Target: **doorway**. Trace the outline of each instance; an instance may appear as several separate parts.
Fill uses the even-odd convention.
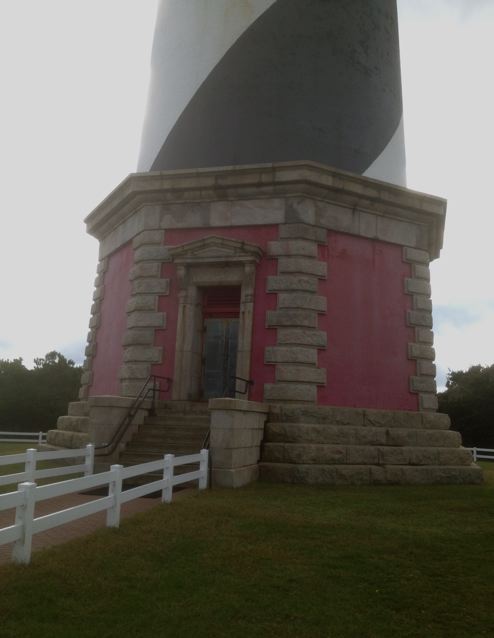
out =
[[[222,397],[235,397],[239,325],[241,286],[216,286],[202,289],[203,342],[202,357],[201,393],[203,399]]]

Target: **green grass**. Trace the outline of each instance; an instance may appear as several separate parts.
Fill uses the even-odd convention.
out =
[[[477,637],[494,635],[494,464],[485,463],[487,482],[484,486],[398,487],[362,487],[340,488],[258,484],[234,491],[215,490],[184,498],[124,521],[118,531],[105,529],[89,537],[34,554],[33,563],[28,567],[0,566],[0,635],[4,638],[18,637],[57,638],[132,636],[189,637],[261,637],[394,638]]]

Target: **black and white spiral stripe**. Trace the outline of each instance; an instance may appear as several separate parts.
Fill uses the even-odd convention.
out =
[[[249,164],[296,160],[311,160],[398,184],[405,184],[405,160],[396,0],[162,0],[158,16],[153,48],[151,85],[139,163],[140,171]]]

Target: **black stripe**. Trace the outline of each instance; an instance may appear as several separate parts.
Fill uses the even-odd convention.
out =
[[[257,19],[233,45],[199,88],[173,127],[152,165],[151,170],[160,170],[296,160],[313,160],[361,174],[370,166],[389,142],[401,119],[402,108],[396,0],[278,0]]]

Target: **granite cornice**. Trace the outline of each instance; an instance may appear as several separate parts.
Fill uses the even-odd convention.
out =
[[[432,258],[437,257],[441,248],[446,210],[446,203],[444,199],[336,169],[309,161],[283,163],[141,173],[131,174],[118,186],[110,194],[85,220],[88,232],[100,240],[144,205],[189,204],[200,202],[229,201],[251,199],[307,197],[322,201],[334,203],[383,217],[410,222],[427,227],[429,240],[428,248]]]

